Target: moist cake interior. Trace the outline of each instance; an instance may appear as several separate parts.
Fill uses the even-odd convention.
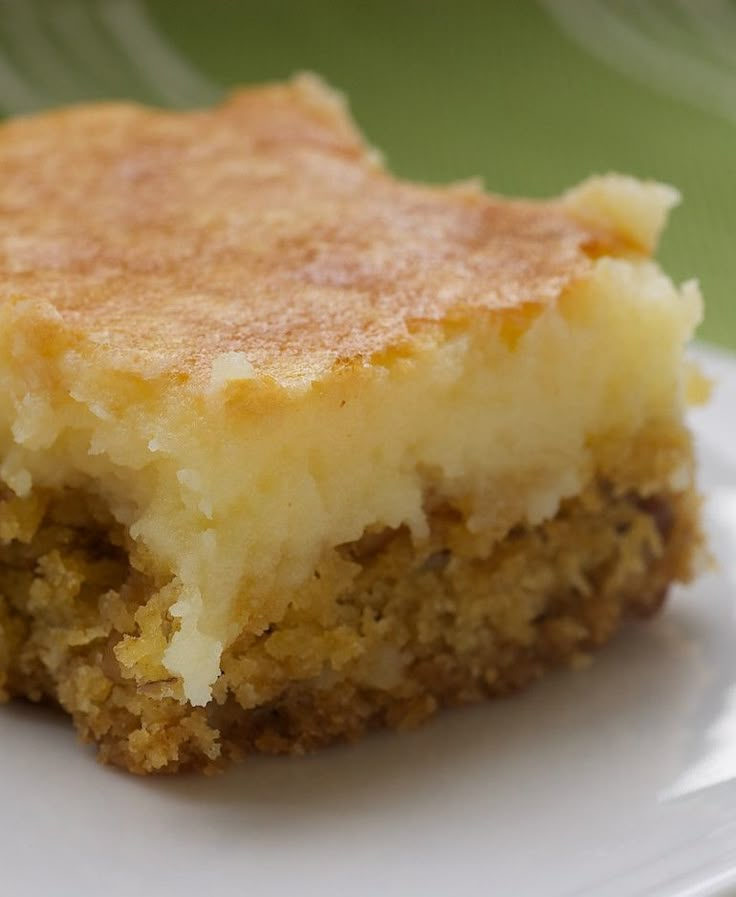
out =
[[[0,126],[0,545],[0,687],[3,695],[59,702],[104,759],[141,773],[217,768],[242,751],[297,751],[356,735],[372,725],[411,726],[440,706],[513,691],[554,665],[577,664],[627,617],[655,611],[672,581],[686,581],[697,569],[700,545],[691,442],[682,418],[693,383],[682,354],[702,311],[696,284],[676,287],[650,258],[676,192],[620,176],[595,178],[555,202],[502,201],[469,184],[440,188],[403,183],[389,176],[350,122],[341,99],[311,78],[239,93],[217,109],[176,114],[114,103],[61,111]]]

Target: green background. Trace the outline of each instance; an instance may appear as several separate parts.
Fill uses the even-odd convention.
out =
[[[371,141],[383,149],[390,167],[399,174],[428,181],[454,180],[480,174],[492,191],[535,196],[555,194],[593,172],[618,170],[672,182],[681,189],[686,202],[675,214],[659,255],[677,280],[698,276],[706,297],[707,315],[702,338],[736,347],[736,35],[735,0],[444,0],[381,0],[240,2],[217,0],[0,0],[0,107],[7,114],[83,98],[129,96],[166,105],[184,106],[208,103],[230,85],[285,77],[302,68],[317,71],[349,95],[353,112]]]

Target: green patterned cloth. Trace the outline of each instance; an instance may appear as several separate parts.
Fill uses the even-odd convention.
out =
[[[665,238],[660,256],[677,279],[700,277],[708,307],[702,338],[736,347],[736,0],[351,0],[270,0],[0,0],[0,111],[10,114],[82,98],[125,96],[177,107],[211,102],[229,85],[284,77],[299,69],[315,70],[348,93],[359,122],[398,174],[431,181],[482,175],[492,191],[536,196],[556,193],[593,172],[618,170],[672,182],[686,198]]]

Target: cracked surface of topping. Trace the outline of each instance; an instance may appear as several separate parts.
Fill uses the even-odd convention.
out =
[[[351,122],[340,98],[311,77],[303,76],[287,84],[240,91],[214,110],[174,113],[122,103],[82,106],[7,123],[0,130],[0,301],[24,299],[54,306],[63,326],[91,338],[92,343],[175,372],[191,374],[210,369],[214,358],[229,351],[243,353],[257,374],[281,379],[318,378],[337,362],[364,359],[404,342],[422,323],[461,320],[482,308],[491,311],[554,301],[567,284],[590,269],[589,251],[611,250],[620,239],[602,226],[584,223],[561,204],[500,200],[470,185],[440,188],[403,183],[386,174]]]

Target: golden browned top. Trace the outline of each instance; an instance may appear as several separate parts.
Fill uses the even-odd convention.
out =
[[[242,91],[214,110],[176,113],[117,103],[84,106],[8,122],[0,131],[0,301],[27,299],[50,303],[60,312],[60,326],[80,333],[113,352],[183,372],[208,371],[216,354],[242,351],[258,372],[284,380],[323,373],[340,360],[364,358],[401,343],[419,322],[462,318],[469,309],[497,310],[554,300],[569,281],[588,269],[590,248],[613,239],[577,222],[558,205],[493,199],[470,187],[435,188],[399,182],[388,175],[362,141],[338,98],[311,77],[301,77],[290,83]]]

